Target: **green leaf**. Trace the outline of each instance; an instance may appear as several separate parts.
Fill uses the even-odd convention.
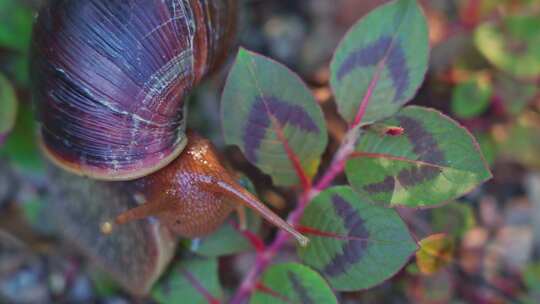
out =
[[[526,288],[526,294],[521,295],[520,300],[524,303],[529,304],[535,304],[539,302],[540,298],[540,264],[537,260],[533,262],[528,264],[524,270],[522,276],[524,284]]]
[[[0,31],[0,46],[15,49],[22,52],[27,52],[29,46],[32,28],[33,14],[32,10],[22,4],[21,1],[13,0],[0,0],[0,18],[1,22]]]
[[[88,270],[91,279],[93,283],[94,291],[98,296],[103,297],[111,297],[119,294],[121,289],[117,282],[109,275],[105,272],[96,268],[92,268]]]
[[[28,54],[22,54],[12,51],[8,51],[4,54],[3,52],[0,58],[0,66],[6,77],[11,80],[15,87],[22,89],[29,89],[29,62],[30,60]]]
[[[331,63],[331,85],[335,94],[339,112],[348,122],[353,123],[359,110],[361,102],[367,97],[370,101],[362,121],[363,125],[392,115],[404,104],[412,98],[423,81],[427,68],[429,53],[428,31],[425,18],[423,14],[415,0],[397,0],[374,10],[351,28],[336,50],[334,57]]]
[[[274,265],[267,269],[262,276],[261,285],[252,296],[250,302],[252,304],[257,304],[270,303],[268,304],[281,303],[287,304],[291,303],[312,304],[320,303],[325,304],[338,303],[335,296],[325,280],[316,272],[306,266],[295,263],[288,263]]]
[[[528,264],[523,272],[523,281],[530,293],[535,295],[540,298],[540,263],[536,262],[535,262]]]
[[[452,202],[441,207],[430,210],[432,222],[431,223],[432,229],[436,232],[447,233],[455,237],[460,237],[462,236],[476,225],[476,221],[474,216],[474,212],[468,203]]]
[[[400,205],[411,207],[433,206],[461,196],[469,192],[484,181],[490,178],[491,174],[482,156],[477,143],[470,133],[448,117],[435,110],[414,106],[408,106],[383,123],[399,126],[405,130],[400,136],[382,136],[369,130],[361,137],[352,158],[346,163],[346,173],[349,181],[357,192],[375,202],[391,206]]]
[[[489,165],[492,165],[495,161],[498,155],[498,148],[497,144],[492,135],[493,134],[487,133],[476,133],[475,136],[480,146],[482,153],[483,154],[486,161]]]
[[[0,155],[8,158],[14,164],[16,168],[30,174],[44,174],[44,165],[39,150],[36,130],[37,128],[37,124],[30,106],[26,104],[20,104],[14,129],[5,144],[0,149]]]
[[[14,89],[10,83],[4,75],[0,73],[0,146],[2,146],[8,134],[12,129],[14,125],[16,120],[17,106],[18,106],[17,99]]]
[[[206,237],[192,241],[191,246],[192,251],[200,255],[208,257],[219,257],[219,256],[235,254],[253,249],[252,245],[244,235],[240,232],[237,213],[233,213],[223,225],[218,230]],[[261,217],[249,208],[245,208],[247,223],[247,230],[254,234],[258,234],[261,223]],[[241,176],[237,181],[246,189],[256,196],[257,194],[254,186],[249,178],[245,176]]]
[[[474,37],[476,46],[483,55],[494,65],[500,69],[516,76],[527,77],[534,77],[540,75],[540,19],[538,15],[522,16],[507,16],[501,23],[490,22],[484,23],[475,30]]]
[[[55,236],[59,233],[58,228],[64,229],[66,227],[59,227],[58,220],[57,214],[50,208],[50,204],[36,193],[28,193],[25,195],[25,199],[18,204],[22,212],[23,217],[35,233],[45,236]]]
[[[535,84],[521,81],[518,80],[505,74],[498,74],[494,83],[496,95],[500,98],[505,105],[509,113],[515,115],[519,114],[528,104],[534,100],[534,98],[538,92],[538,88]]]
[[[235,226],[236,219],[230,218],[238,216],[236,214],[232,214],[226,222],[215,232],[208,236],[196,241],[195,245],[192,244],[192,251],[200,255],[208,257],[219,257],[219,256],[235,254],[253,249],[250,243]],[[256,215],[251,209],[246,209],[248,230],[257,235],[261,222],[260,216]]]
[[[282,65],[260,55],[241,49],[229,74],[222,98],[222,122],[226,143],[239,146],[247,159],[267,174],[271,175],[274,182],[279,185],[293,185],[303,181],[302,175],[309,179],[315,174],[327,143],[327,132],[322,112],[311,93],[299,77]]]
[[[169,273],[156,284],[152,291],[152,297],[159,303],[183,303],[206,304],[212,301],[221,299],[223,294],[218,277],[218,264],[216,259],[210,259],[192,258],[175,263],[172,267],[169,267]]]
[[[509,125],[496,140],[498,144],[499,155],[501,155],[501,158],[508,159],[518,162],[523,165],[537,169],[540,169],[540,159],[538,156],[540,153],[540,136],[538,136],[538,131],[540,128],[540,117],[532,112],[525,111],[515,119],[513,124]]]
[[[461,302],[454,293],[455,291],[456,279],[452,272],[448,271],[442,271],[430,276],[421,276],[414,279],[410,279],[406,281],[408,299],[407,303],[419,303],[434,304],[438,303],[459,304],[463,304],[466,302]]]
[[[492,88],[488,78],[482,75],[478,75],[468,80],[458,84],[453,90],[452,101],[451,106],[453,114],[461,118],[473,118],[483,113],[489,106],[492,93]]]
[[[337,290],[357,290],[369,288],[381,283],[399,271],[407,262],[417,247],[406,226],[395,210],[368,203],[349,187],[342,186],[328,189],[319,194],[306,209],[301,222],[301,231],[309,235],[311,241],[307,247],[298,249],[302,261],[319,271],[322,275],[326,277],[332,287]]]

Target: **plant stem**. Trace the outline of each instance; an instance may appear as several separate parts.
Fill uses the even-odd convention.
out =
[[[300,194],[296,208],[288,215],[288,221],[293,227],[298,225],[305,209],[314,197],[321,191],[327,188],[339,174],[343,172],[345,163],[350,154],[354,151],[354,145],[359,135],[359,128],[353,127],[348,132],[345,138],[325,173],[314,187],[306,189]],[[245,302],[250,295],[256,288],[259,277],[269,265],[272,260],[290,238],[287,232],[280,230],[272,243],[261,251],[257,252],[257,257],[254,265],[246,275],[236,293],[230,303],[235,304],[240,304]]]
[[[370,83],[361,103],[354,121],[350,126],[344,139],[334,156],[330,165],[318,182],[312,188],[309,182],[303,181],[303,191],[299,196],[298,203],[295,209],[288,215],[288,221],[293,227],[298,225],[306,207],[317,194],[330,186],[336,177],[344,171],[346,161],[354,151],[354,147],[360,135],[360,126],[364,116],[375,87],[378,83],[380,70],[378,71]],[[260,276],[269,265],[272,260],[289,239],[289,233],[280,230],[271,244],[262,251],[257,252],[257,256],[255,264],[246,275],[230,303],[235,304],[241,304],[245,302],[250,295],[257,287],[257,283]],[[382,68],[382,63],[379,63],[378,68]],[[296,160],[293,156],[292,160]],[[302,175],[299,176],[303,180]]]
[[[329,187],[333,181],[337,176],[343,172],[345,165],[347,160],[354,150],[354,146],[360,134],[359,130],[358,125],[351,127],[345,136],[343,141],[335,155],[329,167],[321,178],[316,184],[313,188],[319,192]]]
[[[345,137],[338,150],[335,154],[329,167],[319,181],[312,187],[310,181],[305,176],[304,172],[298,168],[299,162],[295,155],[289,153],[288,146],[285,147],[302,181],[303,190],[299,197],[297,207],[288,215],[288,221],[293,227],[298,225],[306,207],[317,194],[330,186],[336,177],[344,171],[346,161],[354,151],[355,144],[360,136],[360,126],[375,88],[379,80],[384,61],[381,61],[377,66],[377,70],[374,75],[361,102],[357,113],[353,122],[350,126]],[[240,286],[230,302],[233,304],[242,304],[257,287],[257,283],[261,274],[269,265],[272,260],[289,239],[289,234],[281,229],[273,242],[262,251],[258,252],[255,264],[244,278]]]
[[[232,298],[231,303],[236,304],[243,303],[256,288],[260,274],[265,270],[277,253],[289,239],[289,234],[281,229],[274,240],[274,241],[261,252],[258,252],[254,267],[251,268],[244,278],[234,297]],[[289,215],[288,220],[294,227],[299,221],[305,208],[317,192],[316,190],[311,190],[308,192],[304,192],[300,199],[296,208]]]

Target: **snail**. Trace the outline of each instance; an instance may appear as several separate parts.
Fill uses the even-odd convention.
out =
[[[254,210],[268,221],[291,234],[302,244],[307,244],[307,239],[237,183],[230,173],[219,163],[216,150],[209,141],[186,129],[186,96],[208,73],[217,68],[232,48],[236,22],[236,0],[49,0],[39,13],[34,26],[31,68],[34,98],[40,124],[39,131],[43,153],[57,166],[71,173],[97,180],[132,183],[139,191],[142,204],[118,215],[113,222],[105,222],[101,229],[108,233],[115,226],[151,216],[155,217],[174,233],[183,237],[199,237],[214,231],[237,206],[246,206]]]

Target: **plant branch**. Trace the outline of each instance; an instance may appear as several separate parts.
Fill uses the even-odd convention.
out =
[[[335,178],[343,172],[346,161],[354,150],[354,145],[360,134],[359,127],[355,126],[350,129],[335,155],[330,165],[321,178],[314,187],[306,189],[300,194],[296,208],[288,215],[288,222],[294,226],[298,226],[305,209],[316,195],[321,191],[329,187]],[[257,252],[257,257],[254,265],[246,275],[236,293],[230,303],[237,304],[244,303],[250,295],[256,288],[259,277],[270,264],[273,259],[290,238],[288,233],[280,230],[272,243],[263,250]]]
[[[353,124],[350,126],[344,139],[334,156],[330,165],[317,183],[313,187],[308,183],[303,182],[303,190],[299,197],[296,208],[288,215],[288,222],[293,226],[298,226],[305,209],[317,194],[330,186],[337,176],[343,173],[346,161],[354,151],[355,145],[360,135],[360,126],[380,75],[376,72],[362,100]],[[240,286],[233,297],[230,303],[235,304],[243,304],[256,288],[260,276],[270,264],[272,260],[287,242],[290,236],[287,232],[280,230],[272,243],[263,250],[257,253],[255,264],[245,276]]]
[[[343,141],[335,155],[329,167],[321,178],[314,187],[319,192],[329,187],[335,178],[343,172],[346,162],[349,157],[354,151],[354,147],[357,140],[360,134],[360,130],[358,126],[355,126],[350,129],[345,136]]]
[[[250,244],[256,251],[256,252],[260,252],[264,251],[266,247],[261,237],[251,231],[246,229],[242,229],[238,224],[234,223],[233,224],[233,228],[239,232]]]

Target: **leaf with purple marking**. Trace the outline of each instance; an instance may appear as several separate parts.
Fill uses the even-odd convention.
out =
[[[257,289],[250,299],[250,304],[262,304],[266,303],[270,304],[279,303],[287,304],[291,303],[308,304],[325,304],[338,303],[335,296],[325,280],[316,272],[307,266],[296,263],[285,263],[271,266],[264,273]]]
[[[369,130],[363,134],[351,158],[346,165],[346,172],[349,182],[358,193],[374,202],[392,206],[399,205],[415,207],[433,206],[454,199],[467,193],[491,177],[491,173],[484,160],[476,141],[470,133],[451,119],[436,110],[410,105],[382,123],[389,125],[395,125],[403,128],[403,134],[399,136],[382,136],[378,133]]]
[[[327,143],[327,132],[322,112],[311,93],[299,77],[282,65],[260,55],[241,49],[229,74],[222,98],[222,122],[226,143],[239,146],[247,159],[267,174],[271,175],[275,183],[281,185],[292,185],[302,182],[302,175],[310,179],[315,173]]]
[[[4,75],[0,74],[0,147],[3,144],[8,134],[12,129],[14,125],[16,120],[17,106],[17,101],[15,92],[13,88],[10,83]]]
[[[183,260],[169,267],[169,271],[154,287],[152,291],[152,298],[159,303],[190,303],[197,304],[218,303],[223,297],[223,293],[218,276],[218,264],[216,259],[189,258],[189,260],[185,256]]]
[[[331,85],[335,94],[339,112],[350,123],[355,122],[361,104],[364,99],[369,99],[369,103],[362,121],[363,125],[392,115],[404,104],[412,98],[423,81],[427,67],[429,52],[428,32],[425,17],[415,0],[397,0],[376,9],[362,19],[351,28],[336,50],[331,65]]]
[[[318,195],[306,209],[301,222],[300,230],[309,236],[311,241],[307,247],[298,249],[303,262],[319,271],[329,282],[332,287],[337,290],[357,290],[369,288],[381,283],[399,271],[407,262],[417,247],[406,226],[395,210],[368,203],[349,187],[341,186],[328,189]]]

